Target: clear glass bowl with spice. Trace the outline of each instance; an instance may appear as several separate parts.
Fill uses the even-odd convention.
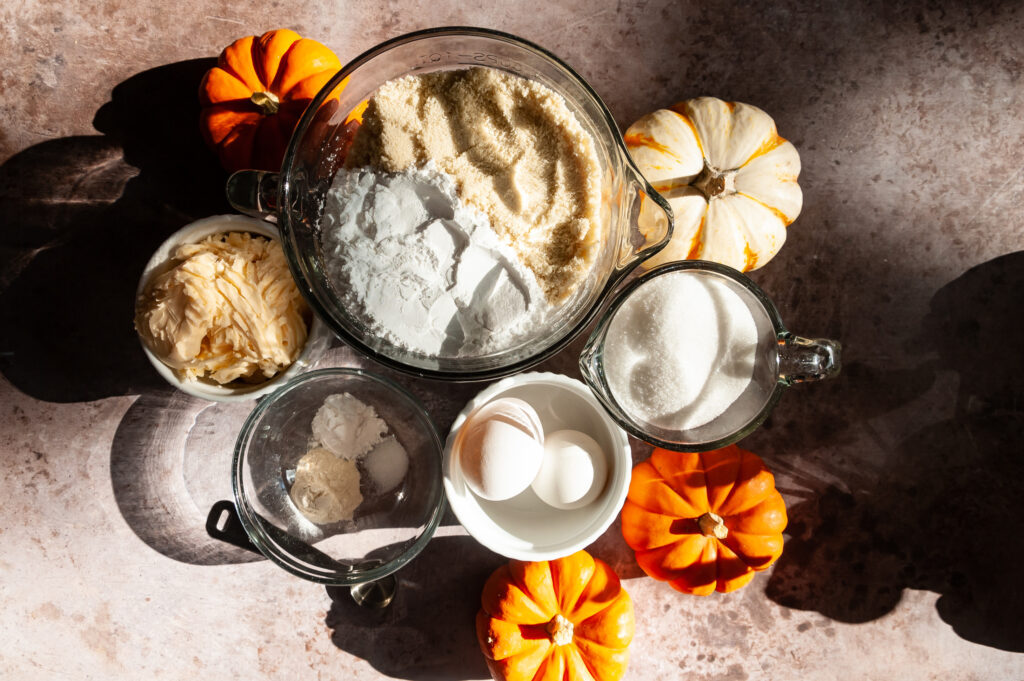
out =
[[[291,269],[310,305],[340,338],[383,364],[416,375],[452,380],[477,380],[514,374],[556,353],[593,321],[604,298],[638,263],[664,246],[672,232],[672,214],[663,198],[651,189],[630,159],[614,119],[589,85],[556,56],[514,36],[486,29],[455,27],[425,30],[388,41],[355,59],[322,89],[303,116],[290,143],[280,173],[240,172],[229,179],[228,195],[236,209],[256,215],[276,214]],[[521,217],[557,210],[575,195],[574,184],[537,187],[537,177],[586,176],[586,211],[559,217],[547,231],[515,238],[497,226],[509,212]],[[383,151],[359,140],[385,128],[423,127],[425,137]],[[390,228],[408,205],[430,219],[415,218],[390,244],[365,219],[378,213]],[[490,220],[495,233],[460,216],[453,196]],[[425,111],[396,111],[387,101],[402,102],[413,87]],[[338,275],[337,255],[345,259],[366,246],[364,262]],[[568,272],[549,272],[542,263],[560,259],[573,264]],[[455,92],[471,93],[445,101],[438,112],[429,111],[430,102]],[[434,147],[447,149],[426,160],[406,151]],[[424,262],[404,262],[411,243],[422,250]],[[524,266],[537,278],[542,294],[525,282]],[[543,157],[548,147],[566,152],[556,160]],[[642,232],[636,222],[641,210],[651,215]],[[538,163],[517,165],[517,149]],[[531,310],[542,295],[545,308],[536,316]],[[486,126],[478,121],[502,109]],[[396,280],[393,288],[380,287],[388,278]],[[554,124],[544,116],[557,108]],[[505,337],[512,316],[515,330]]]
[[[247,419],[238,436],[233,461],[232,480],[238,517],[250,542],[277,565],[304,579],[335,586],[361,586],[388,577],[415,557],[425,546],[438,526],[445,505],[441,481],[441,439],[426,410],[409,392],[387,378],[355,369],[320,369],[300,376],[261,401]]]
[[[585,346],[578,362],[586,382],[614,419],[632,435],[658,446],[675,451],[704,451],[725,446],[746,437],[766,419],[787,386],[836,376],[840,369],[840,344],[833,340],[803,338],[788,332],[770,298],[744,274],[722,264],[693,260],[662,265],[647,272],[616,294]]]

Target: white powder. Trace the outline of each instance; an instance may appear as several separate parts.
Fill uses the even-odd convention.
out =
[[[380,442],[388,428],[387,424],[378,416],[373,408],[347,393],[328,396],[313,418],[312,425],[313,436],[317,442],[337,457],[350,460],[363,455]]]
[[[313,418],[311,426],[313,437],[310,450],[297,463],[289,494],[297,509],[309,520],[320,525],[352,520],[354,512],[364,500],[360,490],[362,477],[356,461],[365,469],[376,493],[387,493],[402,483],[408,469],[408,454],[395,436],[383,437],[389,427],[377,414],[375,409],[347,393],[329,395]]]
[[[395,488],[404,478],[408,469],[409,461],[407,452],[394,436],[385,439],[374,448],[363,460],[363,465],[378,493],[386,493]]]
[[[754,320],[744,301],[724,282],[713,277],[684,271],[658,276],[637,289],[622,305],[611,322],[605,343],[604,366],[609,387],[616,400],[631,416],[659,427],[674,430],[690,429],[706,424],[724,412],[744,391],[752,379],[757,343],[757,332]]]
[[[484,354],[509,348],[542,323],[550,308],[533,274],[494,233],[485,214],[459,201],[453,178],[429,162],[423,167],[392,173],[366,168],[339,170],[325,199],[322,239],[324,258],[329,278],[353,313],[374,333],[403,348],[436,357],[463,357]]]

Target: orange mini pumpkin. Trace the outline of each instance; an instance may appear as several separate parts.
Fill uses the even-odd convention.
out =
[[[221,52],[217,65],[205,74],[200,86],[200,126],[205,141],[217,154],[226,170],[253,169],[275,171],[280,169],[285,149],[301,115],[316,94],[342,68],[339,59],[329,48],[314,40],[303,38],[292,30],[278,29],[257,36],[248,36],[237,40]]]
[[[614,571],[606,564],[582,550],[569,556],[550,561],[525,562],[514,560],[496,570],[486,582],[482,596],[482,608],[476,619],[477,637],[493,678],[501,681],[618,681],[626,671],[635,626],[632,602]]]
[[[637,562],[650,577],[667,582],[678,591],[699,595],[736,590],[750,582],[756,571],[766,569],[781,555],[787,518],[784,500],[776,489],[773,476],[758,456],[733,445],[717,450],[699,453],[679,453],[656,448],[649,459],[634,467],[627,497],[621,516],[622,533],[626,542],[636,553]]]

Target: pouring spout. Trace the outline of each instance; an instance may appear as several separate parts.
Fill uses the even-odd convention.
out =
[[[622,231],[622,238],[619,246],[618,269],[624,270],[653,256],[665,247],[671,239],[674,227],[674,214],[666,199],[654,189],[632,165],[629,161],[628,164],[633,176],[626,184],[627,199],[623,202],[624,215],[623,220],[629,228]]]

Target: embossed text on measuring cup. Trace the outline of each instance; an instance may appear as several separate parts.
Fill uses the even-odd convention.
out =
[[[479,65],[505,69],[518,73],[522,73],[524,69],[522,63],[516,60],[490,53],[478,52],[463,53],[448,51],[427,53],[419,56],[419,66],[442,64]]]

